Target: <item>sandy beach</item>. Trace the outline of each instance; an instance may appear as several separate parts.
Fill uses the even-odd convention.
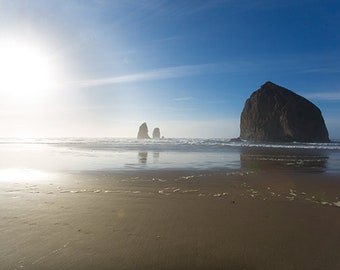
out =
[[[286,270],[340,270],[340,1],[200,0],[92,0],[36,1],[0,0],[0,270]]]
[[[1,220],[0,253],[1,269],[310,269],[340,269],[340,184],[338,175],[281,172],[223,171],[132,171],[128,172],[95,172],[52,175],[43,180],[24,180],[1,182],[0,189]]]

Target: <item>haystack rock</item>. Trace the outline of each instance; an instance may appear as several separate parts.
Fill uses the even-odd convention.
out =
[[[246,102],[241,115],[240,132],[240,139],[253,141],[272,142],[329,142],[329,138],[328,131],[321,113],[320,109],[312,103],[303,97],[287,89],[270,82],[266,82],[261,88],[254,92]]]
[[[154,128],[152,138],[155,139],[160,139],[160,129],[158,128]]]
[[[137,139],[150,139],[149,135],[148,134],[148,128],[146,123],[144,122],[139,128],[138,134],[137,135]]]

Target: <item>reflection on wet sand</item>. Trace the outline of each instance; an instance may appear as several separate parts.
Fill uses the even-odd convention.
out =
[[[160,153],[158,152],[153,152],[153,162],[155,163],[159,163],[159,161]]]
[[[263,170],[274,169],[292,169],[301,170],[308,169],[308,171],[312,170],[318,172],[325,172],[327,168],[327,164],[329,157],[323,150],[299,149],[275,148],[260,148],[242,147],[240,154],[240,164],[242,169],[259,169]]]
[[[138,159],[140,164],[145,164],[147,163],[148,153],[149,152],[138,152]]]
[[[148,152],[146,151],[142,151],[138,152],[138,160],[140,164],[147,164],[148,162]],[[158,163],[159,161],[160,153],[158,152],[153,152],[153,163]]]

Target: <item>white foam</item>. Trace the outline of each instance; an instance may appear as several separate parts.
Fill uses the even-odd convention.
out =
[[[334,202],[333,205],[340,207],[340,201],[336,202]]]
[[[323,205],[332,205],[332,203],[327,202],[323,201],[319,202]]]
[[[296,197],[297,196],[296,191],[295,191],[291,189],[290,190],[289,195]]]

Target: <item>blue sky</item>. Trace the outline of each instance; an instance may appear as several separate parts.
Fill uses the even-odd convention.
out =
[[[0,31],[2,39],[11,38],[37,44],[47,52],[50,65],[56,65],[59,78],[51,89],[46,92],[40,103],[29,104],[29,98],[11,107],[4,105],[0,109],[0,120],[9,128],[1,131],[1,136],[83,136],[135,137],[140,124],[146,120],[150,130],[157,126],[165,137],[235,137],[239,135],[239,117],[246,99],[266,81],[270,81],[290,89],[309,99],[321,109],[332,138],[340,138],[340,33],[340,2],[336,0],[258,0],[166,1],[158,0],[140,1],[124,0],[111,1],[99,0],[37,1],[0,0]]]

